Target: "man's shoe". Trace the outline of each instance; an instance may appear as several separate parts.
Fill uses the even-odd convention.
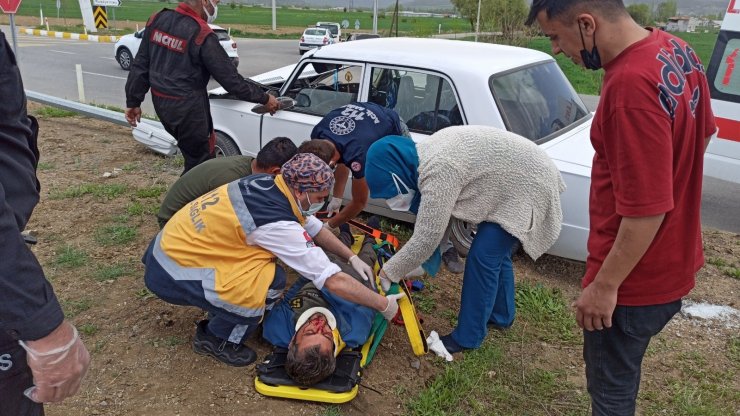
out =
[[[193,341],[193,351],[202,355],[210,356],[228,365],[236,367],[242,367],[247,366],[255,361],[257,356],[254,350],[242,344],[236,344],[208,334],[206,328],[209,320],[203,320],[198,323]]]
[[[372,215],[367,221],[367,225],[372,228],[379,230],[380,230],[381,224],[381,220],[379,216],[375,215]]]
[[[450,247],[447,251],[443,253],[442,258],[444,263],[446,267],[451,273],[458,274],[463,273],[464,269],[464,266],[458,254],[456,249],[454,247]]]

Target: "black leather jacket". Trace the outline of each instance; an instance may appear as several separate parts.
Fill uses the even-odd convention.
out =
[[[238,72],[221,46],[216,35],[199,15],[185,3],[180,3],[175,10],[164,9],[150,18],[143,35],[141,44],[129,74],[126,85],[126,106],[130,108],[139,107],[150,87],[153,94],[164,98],[181,99],[196,98],[200,101],[205,94],[208,82],[211,76],[230,93],[239,99],[263,104],[267,102],[269,96],[256,84],[243,78]]]

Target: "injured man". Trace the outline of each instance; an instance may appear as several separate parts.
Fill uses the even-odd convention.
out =
[[[370,335],[376,311],[370,308],[353,303],[333,294],[324,288],[319,290],[307,279],[299,277],[282,299],[265,318],[263,325],[263,337],[274,346],[288,349],[285,366],[286,373],[297,383],[304,386],[312,386],[335,372],[336,357],[344,346],[355,348],[364,344]],[[359,258],[373,268],[377,256],[373,248],[374,238],[366,237],[358,254]],[[376,291],[375,282],[365,281],[351,266],[327,252],[331,261],[341,267],[342,271],[350,275],[358,281]],[[348,247],[352,246],[354,239],[346,223],[340,227],[339,239]],[[387,296],[397,299],[404,295],[400,294]]]

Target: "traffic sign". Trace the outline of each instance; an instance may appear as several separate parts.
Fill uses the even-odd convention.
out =
[[[96,6],[119,7],[121,6],[121,0],[93,0],[93,5]]]
[[[4,13],[9,14],[15,14],[20,6],[21,0],[0,0],[0,8]]]
[[[104,28],[102,29],[108,28],[107,12],[105,7],[101,6],[94,6],[93,11],[93,15],[96,28]]]

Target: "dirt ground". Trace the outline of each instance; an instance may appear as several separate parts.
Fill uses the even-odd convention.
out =
[[[39,178],[43,188],[41,201],[28,228],[36,234],[40,243],[32,248],[43,265],[71,321],[80,329],[92,356],[92,365],[80,393],[61,405],[47,406],[48,415],[200,415],[275,414],[314,415],[328,412],[323,405],[266,398],[254,391],[255,366],[239,370],[193,353],[190,345],[195,323],[205,315],[195,308],[170,306],[145,291],[140,257],[158,229],[152,211],[157,209],[161,194],[150,197],[152,189],[161,189],[176,180],[182,168],[172,159],[161,158],[133,140],[129,129],[76,116],[64,118],[41,118],[40,146],[42,155]],[[391,325],[371,366],[365,371],[358,398],[338,408],[341,414],[404,414],[402,402],[423,389],[445,366],[433,355],[414,358],[403,328]],[[711,368],[736,374],[739,365],[726,355],[727,339],[739,331],[711,321],[697,321],[679,315],[671,322],[644,361],[643,386],[665,386],[677,360],[689,353],[703,355]],[[558,287],[569,301],[577,297],[584,264],[546,256],[535,263],[523,256],[516,257],[516,279]],[[524,347],[508,351],[545,368],[564,368],[570,382],[585,390],[580,346],[562,348]],[[723,275],[720,267],[706,266],[700,272],[690,299],[739,308],[740,280]],[[450,332],[450,319],[437,312],[446,307],[457,309],[462,277],[444,272],[434,280],[436,309],[424,316],[426,331]],[[707,257],[733,263],[740,259],[740,236],[708,229],[704,233]],[[77,185],[99,185],[101,189],[114,184],[126,186],[121,194],[75,196],[64,192]],[[105,234],[122,225],[136,230],[131,242],[106,243]],[[270,350],[268,345],[253,338],[247,343],[255,348],[262,359]],[[122,271],[108,279],[100,274],[116,264]],[[82,254],[83,262],[74,264],[68,259],[70,253]],[[740,390],[740,382],[735,375],[725,382]],[[122,169],[115,176],[103,178],[115,168]],[[38,105],[30,104],[31,112],[40,110]]]

